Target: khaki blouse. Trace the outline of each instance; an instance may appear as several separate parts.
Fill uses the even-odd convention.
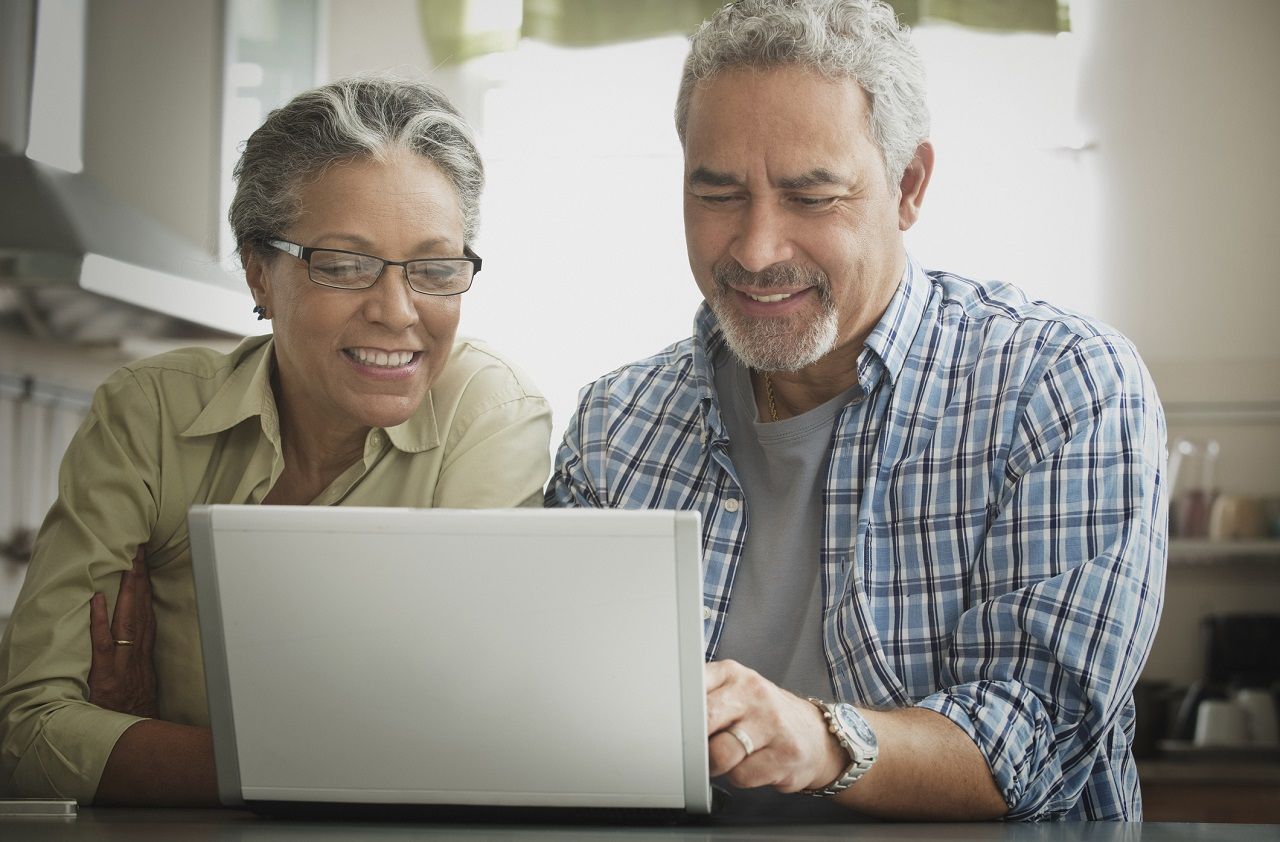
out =
[[[201,348],[182,349],[117,370],[96,392],[90,413],[67,450],[60,471],[59,494],[38,535],[30,567],[0,647],[0,795],[59,796],[90,803],[115,740],[139,718],[89,705],[87,679],[90,663],[89,598],[102,591],[113,606],[122,572],[129,568],[137,547],[145,547],[157,623],[155,654],[161,720],[208,726],[202,660],[195,609],[186,515],[196,503],[260,503],[284,467],[276,405],[271,388],[272,338],[253,336],[228,355]],[[480,342],[459,339],[442,373],[415,415],[398,427],[370,429],[362,457],[311,502],[316,505],[488,508],[541,505],[541,490],[549,472],[550,407],[522,373]]]

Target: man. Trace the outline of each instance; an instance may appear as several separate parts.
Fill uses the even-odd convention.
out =
[[[1130,343],[1110,328],[1026,299],[1016,289],[923,270],[905,252],[902,235],[919,216],[934,163],[919,59],[890,8],[874,0],[744,0],[721,9],[694,35],[675,114],[685,157],[685,222],[691,270],[705,298],[691,338],[588,385],[560,449],[547,505],[692,509],[702,512],[711,771],[736,788],[735,797],[773,810],[818,803],[803,790],[858,813],[900,818],[1140,819],[1141,803],[1131,749],[1134,719],[1131,691],[1151,645],[1162,601],[1165,550],[1164,425],[1154,386]]]

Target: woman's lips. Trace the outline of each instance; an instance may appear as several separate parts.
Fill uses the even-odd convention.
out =
[[[391,380],[400,379],[412,376],[420,366],[424,355],[422,351],[400,350],[386,350],[361,347],[343,348],[343,354],[352,364],[355,369],[365,376],[376,379]]]

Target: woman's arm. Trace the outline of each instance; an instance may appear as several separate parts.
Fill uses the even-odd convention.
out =
[[[219,805],[211,733],[209,729],[151,719],[139,721],[127,729],[117,741],[103,770],[94,800],[95,805],[213,806]]]
[[[103,769],[94,803],[113,805],[214,805],[218,803],[211,730],[150,719],[132,724],[117,741]],[[155,619],[148,570],[140,550],[131,569],[122,575],[115,611],[108,621],[105,595],[97,592],[90,601],[90,629],[92,657],[89,673],[89,701],[105,709],[151,718],[157,714],[156,679],[154,665]]]

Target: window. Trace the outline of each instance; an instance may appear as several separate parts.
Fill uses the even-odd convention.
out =
[[[464,305],[463,331],[489,340],[527,367],[553,403],[556,443],[575,408],[577,389],[603,373],[689,335],[700,295],[688,272],[682,223],[682,159],[672,115],[686,44],[682,36],[588,49],[564,49],[524,40],[517,50],[470,60],[449,87],[480,131],[489,177],[477,250],[487,262]],[[907,236],[908,249],[926,265],[976,277],[1010,281],[1056,305],[1095,312],[1097,297],[1089,147],[1076,120],[1074,98],[1080,47],[1078,34],[997,34],[932,23],[916,29],[916,40],[930,72],[930,99],[938,161],[921,221]]]

